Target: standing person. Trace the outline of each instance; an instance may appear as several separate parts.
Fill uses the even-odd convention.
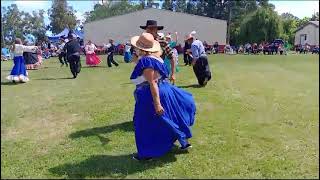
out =
[[[170,48],[168,43],[164,40],[160,40],[159,38],[158,31],[163,29],[164,28],[163,26],[159,26],[157,25],[157,21],[153,20],[147,20],[146,25],[144,26],[140,26],[140,28],[145,30],[145,32],[152,34],[155,40],[157,40],[160,44],[163,50],[163,52],[158,52],[160,56],[162,53],[162,57],[166,55],[169,57],[171,65],[171,72],[169,80],[174,82],[175,80],[175,69],[176,65],[175,58],[174,59],[172,48]],[[133,61],[136,62],[138,58],[137,54],[134,51],[133,56]]]
[[[289,50],[289,44],[286,40],[284,43],[284,54],[287,55],[287,51]]]
[[[184,62],[186,67],[187,65],[191,66],[191,63],[192,59],[190,55],[189,54],[191,51],[191,45],[186,41],[185,40],[184,51]]]
[[[130,79],[137,86],[134,92],[135,102],[136,100],[133,119],[135,132],[135,138],[137,150],[137,154],[133,158],[136,160],[149,160],[163,155],[170,151],[173,146],[175,141],[178,140],[181,145],[181,150],[187,150],[193,146],[187,140],[192,137],[191,127],[194,123],[196,108],[192,94],[185,91],[172,85],[168,81],[169,74],[162,59],[158,57],[158,53],[161,49],[159,42],[156,41],[150,33],[142,33],[142,36],[136,36],[131,39],[131,44],[138,49],[137,55],[140,57],[131,75]]]
[[[64,48],[65,44],[66,44],[64,39],[62,38],[64,37],[61,37],[59,47],[58,45],[59,49],[58,47],[58,54],[59,52],[58,58],[61,64],[61,67],[64,66],[65,63],[66,67],[68,67],[68,63],[66,57],[66,51],[65,53]],[[63,57],[63,61],[62,59]]]
[[[38,65],[38,61],[37,52],[34,52],[26,51],[24,52],[23,53],[23,57],[25,61],[26,69],[29,70],[36,70]],[[32,46],[35,44],[26,42],[24,43],[25,47],[27,45],[32,45]]]
[[[66,53],[67,60],[68,60],[71,72],[73,74],[73,78],[76,78],[78,74],[79,74],[81,70],[80,57],[81,48],[79,43],[76,38],[75,40],[73,33],[69,33],[68,36],[69,41],[65,44],[64,48],[63,48]]]
[[[165,41],[171,49],[172,53],[171,58],[173,58],[175,63],[176,69],[175,67],[174,73],[178,72],[180,70],[177,67],[177,60],[178,58],[175,53],[175,48],[177,44],[178,39],[177,32],[175,32],[175,41],[172,40],[171,34],[167,34],[165,38]],[[163,54],[162,58],[164,59],[164,62],[167,68],[168,68],[169,74],[172,74],[171,65],[170,55],[169,57],[167,54]],[[175,82],[173,79],[172,83],[175,84]]]
[[[195,40],[195,39],[192,35],[188,35],[187,40],[190,45],[191,43],[191,47],[192,57],[193,58],[192,63],[194,72],[198,80],[199,85],[204,86],[206,86],[207,82],[211,79],[211,73],[208,61],[207,55],[206,55],[204,47],[201,41],[199,40]]]
[[[127,41],[125,47],[124,60],[127,64],[128,63],[130,62],[132,57],[131,50],[131,44],[128,42]]]
[[[13,47],[14,59],[13,58],[14,64],[14,65],[10,74],[6,79],[7,79],[13,82],[13,83],[20,82],[25,82],[29,81],[29,80],[26,69],[24,57],[23,59],[23,52],[34,52],[37,50],[37,46],[24,46],[20,38],[16,38],[15,41],[15,43]]]
[[[42,60],[42,55],[41,44],[39,41],[37,44],[38,48],[37,53],[38,62],[39,66],[41,66],[43,61]]]
[[[89,40],[85,47],[86,60],[86,64],[90,66],[95,66],[99,64],[101,62],[99,57],[96,55],[95,50],[97,50],[96,46],[90,41],[92,40]]]
[[[113,57],[114,55],[115,49],[115,45],[112,43],[114,42],[111,38],[109,41],[109,45],[105,46],[106,47],[107,59],[107,63],[108,67],[112,67],[112,64],[116,65],[114,66],[119,66],[119,65],[116,61],[115,62]]]

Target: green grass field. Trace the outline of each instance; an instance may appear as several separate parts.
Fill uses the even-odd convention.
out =
[[[103,61],[102,67],[86,68],[83,60],[83,69],[77,79],[67,79],[72,76],[69,69],[60,65],[56,57],[46,61],[40,70],[29,71],[30,82],[16,85],[7,82],[5,78],[10,72],[13,62],[1,62],[1,178],[319,178],[319,55],[297,55],[279,56],[211,55],[209,59],[214,79],[204,88],[195,88],[196,80],[191,67],[181,65],[176,84],[192,93],[196,101],[197,109],[196,121],[193,127],[193,137],[190,141],[194,148],[187,153],[181,153],[177,147],[163,157],[150,162],[140,163],[131,159],[131,155],[136,152],[132,118],[134,107],[133,91],[135,86],[128,81],[134,64],[125,64],[122,57],[116,57],[120,67],[106,68],[106,57],[102,55]]]

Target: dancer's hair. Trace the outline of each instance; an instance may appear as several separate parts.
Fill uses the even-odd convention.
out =
[[[12,51],[14,52],[15,48],[15,44],[22,44],[22,40],[20,38],[16,38],[15,41],[14,45],[13,43]]]

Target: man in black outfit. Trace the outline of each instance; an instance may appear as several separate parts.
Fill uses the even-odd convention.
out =
[[[191,66],[192,57],[188,54],[191,53],[191,44],[190,44],[186,41],[185,40],[184,51],[184,62],[186,67],[187,65]]]
[[[65,63],[66,67],[68,67],[68,63],[66,58],[66,54],[63,48],[64,48],[65,44],[65,42],[63,36],[61,36],[60,39],[60,45],[57,47],[59,48],[58,51],[59,53],[58,58],[61,64],[61,68]]]
[[[113,40],[111,39],[109,40],[110,46],[111,47],[107,48],[107,52],[108,56],[107,57],[107,61],[108,67],[112,67],[112,63],[113,64],[116,66],[120,65],[115,61],[114,62],[113,56],[115,51],[115,47],[113,43]]]
[[[73,78],[76,78],[78,74],[79,74],[81,69],[80,58],[80,53],[81,49],[80,45],[78,41],[72,33],[69,33],[68,36],[69,41],[65,44],[64,48],[63,48],[66,53],[67,61],[68,59],[69,63],[70,69],[73,75]]]

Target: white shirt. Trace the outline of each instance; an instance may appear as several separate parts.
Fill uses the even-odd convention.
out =
[[[87,44],[85,47],[85,49],[86,53],[91,54],[93,54],[96,49],[97,49],[95,45],[93,44]]]
[[[125,48],[125,52],[130,52],[131,46],[130,45],[126,45]]]
[[[19,44],[15,44],[14,55],[15,56],[22,56],[23,54],[23,52],[35,52],[37,48],[37,46],[26,46]]]

